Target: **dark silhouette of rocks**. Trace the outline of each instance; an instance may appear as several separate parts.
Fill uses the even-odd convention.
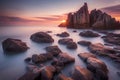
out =
[[[83,40],[82,41],[78,41],[78,43],[79,45],[88,46],[92,43],[91,42]]]
[[[120,22],[115,20],[115,18],[113,18],[108,14],[104,12],[100,11],[102,10],[95,10],[97,9],[92,10],[89,14],[87,3],[83,3],[85,4],[77,11],[73,13],[69,13],[66,21],[66,25],[62,23],[58,26],[62,27],[60,26],[64,27],[64,26],[68,28],[72,28],[85,29],[89,29],[87,28],[92,29],[120,29]]]
[[[30,38],[32,41],[39,43],[50,43],[54,42],[54,39],[48,34],[44,32],[39,32],[32,34]]]
[[[21,52],[26,51],[29,47],[25,44],[27,43],[20,41],[22,40],[17,39],[13,39],[9,38],[5,40],[2,42],[3,51],[4,50],[6,52],[14,52],[12,53],[17,52]]]

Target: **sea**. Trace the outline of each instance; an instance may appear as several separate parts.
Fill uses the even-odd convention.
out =
[[[62,70],[62,73],[68,76],[70,76],[70,75],[74,69],[75,66],[80,66],[86,68],[86,66],[85,62],[82,61],[78,56],[79,53],[88,52],[89,52],[87,48],[87,47],[82,46],[78,44],[77,44],[78,48],[75,50],[70,50],[66,48],[66,46],[58,44],[58,40],[63,38],[56,36],[56,34],[66,31],[67,32],[70,34],[69,38],[71,38],[77,43],[79,41],[84,40],[91,41],[89,42],[96,43],[100,43],[105,44],[105,42],[100,38],[102,37],[92,38],[87,38],[79,36],[79,33],[88,29],[81,30],[77,29],[71,29],[56,27],[47,27],[33,26],[27,27],[29,26],[1,26],[0,29],[0,80],[18,80],[18,78],[22,76],[27,71],[26,67],[29,65],[23,60],[27,58],[27,57],[31,57],[34,54],[38,54],[45,53],[45,47],[53,45],[57,45],[62,51],[67,53],[75,58],[75,63],[68,65]],[[2,46],[3,39],[4,40],[8,38],[19,39],[26,43],[30,49],[29,49],[25,52],[24,52],[17,54],[10,54],[4,53]],[[38,32],[40,31],[44,32],[48,31],[52,31],[52,33],[48,33],[53,37],[54,41],[55,42],[51,44],[41,43],[36,43],[30,40],[30,36],[34,33]],[[120,80],[120,78],[117,74],[117,72],[120,72],[120,67],[118,67],[118,64],[113,62],[111,59],[109,59],[101,57],[98,56],[98,58],[104,62],[107,66],[109,70],[108,77],[109,75],[109,80]],[[120,33],[120,30],[113,30],[110,32],[119,33]],[[46,65],[50,65],[51,60],[47,62],[42,64]],[[102,36],[105,34],[103,34],[98,33]],[[73,32],[75,30],[78,32]]]

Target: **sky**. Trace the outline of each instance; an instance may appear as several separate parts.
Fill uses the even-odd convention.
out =
[[[0,25],[42,25],[49,26],[54,25],[54,26],[58,25],[64,20],[65,20],[68,13],[71,12],[77,11],[84,3],[85,2],[87,2],[88,3],[89,11],[96,8],[96,9],[100,9],[108,13],[114,17],[118,20],[120,20],[120,0],[0,0]]]

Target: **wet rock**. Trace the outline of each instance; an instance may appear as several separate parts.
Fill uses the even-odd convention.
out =
[[[27,57],[24,61],[26,62],[30,62],[31,61],[31,57]]]
[[[58,46],[49,46],[45,48],[47,52],[51,53],[53,56],[57,56],[58,55],[62,52],[59,48]]]
[[[32,41],[39,43],[50,43],[54,42],[54,39],[48,34],[44,32],[39,32],[32,34],[30,38]]]
[[[41,80],[52,80],[56,71],[55,67],[51,66],[46,66],[42,68],[40,73],[41,77]]]
[[[79,66],[75,66],[75,69],[72,75],[73,80],[93,80],[93,76],[92,73],[88,70]]]
[[[2,42],[3,51],[4,50],[6,52],[22,52],[27,50],[28,48],[28,47],[25,42],[20,41],[22,40],[9,38],[5,40]]]
[[[62,34],[57,34],[57,36],[64,37],[69,37],[70,36],[69,33],[65,32],[60,33]]]
[[[38,80],[39,78],[39,73],[27,72],[17,80]]]
[[[38,55],[36,54],[32,55],[32,62],[34,63],[38,63],[47,61],[52,59],[53,57],[54,56],[50,53],[45,53]]]
[[[69,49],[77,49],[77,44],[75,42],[71,41],[72,42],[68,42],[67,47]]]
[[[76,33],[78,31],[74,30],[72,31]]]
[[[115,54],[116,52],[114,49],[106,47],[100,43],[95,43],[97,44],[91,44],[88,48],[92,53],[103,56],[108,56],[110,54]]]
[[[91,31],[84,31],[82,32],[78,35],[85,37],[99,37],[100,35]]]
[[[79,41],[78,44],[85,46],[89,46],[91,43],[92,42],[86,41]]]
[[[71,55],[70,57],[67,53],[62,53],[58,55],[57,59],[54,59],[53,63],[52,61],[52,65],[57,66],[63,67],[68,64],[74,62],[75,62],[75,57],[74,59]]]
[[[96,56],[94,54],[85,52],[86,53],[82,53],[78,54],[79,57],[85,61],[90,57],[96,58]]]
[[[61,39],[57,42],[60,44],[66,45],[74,40],[71,38],[64,38],[66,39]]]
[[[94,73],[97,79],[98,80],[108,80],[108,74],[107,76],[108,70],[106,64],[100,60],[96,58],[91,57],[87,59],[87,68]]]
[[[68,77],[63,74],[59,74],[56,80],[74,80],[72,78]]]

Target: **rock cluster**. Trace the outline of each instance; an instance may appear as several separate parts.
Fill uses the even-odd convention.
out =
[[[94,32],[90,31],[83,31],[82,33],[81,31],[79,35],[85,37],[99,37],[100,35]]]
[[[74,28],[85,29],[89,28],[96,29],[120,29],[119,25],[120,27],[120,22],[115,20],[115,18],[113,18],[109,15],[107,13],[100,11],[102,10],[95,10],[97,9],[92,10],[89,14],[87,3],[84,3],[84,4],[77,12],[71,13],[68,14],[68,17],[66,21],[66,26],[64,23],[64,25],[62,24],[58,26],[64,26],[70,28]]]
[[[69,33],[65,32],[60,33],[62,34],[57,34],[57,36],[62,37],[69,37],[70,36]]]

